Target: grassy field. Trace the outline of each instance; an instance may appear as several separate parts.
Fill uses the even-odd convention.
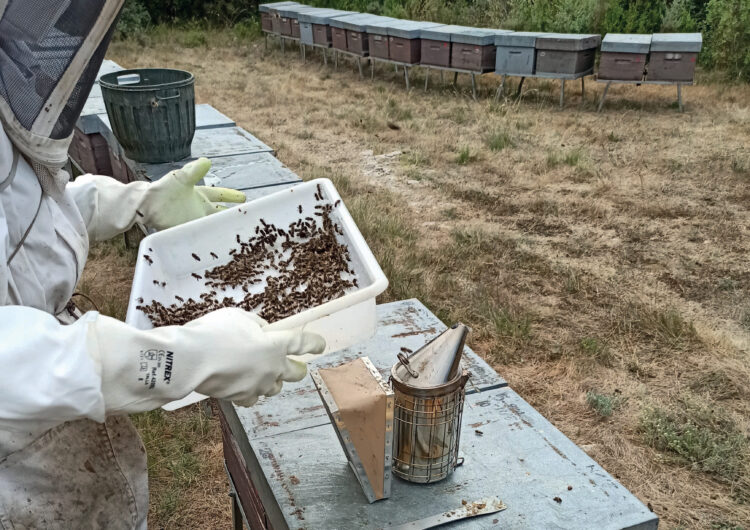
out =
[[[704,83],[684,89],[686,113],[677,113],[674,87],[612,86],[604,113],[594,112],[603,86],[589,82],[583,103],[578,83],[568,85],[566,109],[557,109],[558,84],[547,81],[527,82],[521,102],[492,100],[497,78],[482,79],[480,101],[472,102],[467,79],[454,88],[436,81],[426,94],[421,88],[422,74],[415,71],[410,94],[392,68],[377,67],[375,81],[359,79],[355,66],[344,62],[337,72],[314,56],[303,66],[294,52],[264,51],[262,41],[246,42],[163,33],[159,38],[113,44],[108,56],[126,67],[173,66],[195,73],[197,100],[210,103],[277,150],[278,157],[304,179],[326,176],[333,179],[391,282],[381,301],[417,297],[446,322],[462,320],[474,329],[470,345],[499,371],[520,394],[658,514],[664,528],[742,528],[750,519],[750,264],[750,86]],[[224,526],[229,517],[217,425],[195,408],[173,415],[154,413],[137,418],[150,450],[153,527]],[[110,245],[96,248],[84,281],[91,296],[117,314],[127,293],[132,257]]]

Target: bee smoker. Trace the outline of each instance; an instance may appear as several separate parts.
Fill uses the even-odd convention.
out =
[[[456,324],[408,357],[398,354],[399,361],[391,368],[391,383],[395,394],[393,450],[393,473],[404,480],[417,483],[433,483],[445,478],[464,462],[458,456],[465,387],[470,374],[461,368],[460,361],[465,341],[469,328],[462,324]]]

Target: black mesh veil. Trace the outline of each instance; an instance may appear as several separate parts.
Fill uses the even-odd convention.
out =
[[[51,138],[56,139],[65,138],[71,134],[85,103],[94,84],[115,28],[114,23],[90,60],[82,76],[76,85],[51,134]]]
[[[5,11],[0,14],[0,95],[22,127],[30,132],[41,113],[59,113],[57,120],[47,136],[55,141],[69,136],[93,85],[114,28],[114,20],[110,20],[108,28],[96,28],[107,0],[8,0]],[[53,108],[53,93],[61,83],[75,83],[66,100],[57,103],[57,108]],[[103,39],[95,44],[95,50],[90,50],[92,43],[88,37],[97,30],[105,32]],[[73,67],[79,72],[67,72]]]

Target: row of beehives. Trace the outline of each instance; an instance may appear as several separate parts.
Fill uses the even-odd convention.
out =
[[[498,74],[519,76],[576,77],[593,73],[596,50],[602,44],[599,78],[604,79],[635,81],[641,80],[690,82],[693,78],[697,53],[701,50],[701,34],[606,35],[603,43],[599,35],[521,32],[497,29],[479,28],[404,20],[362,13],[312,7],[291,1],[260,4],[262,31],[297,39],[303,44],[333,48],[344,52],[407,64],[440,67],[481,73],[494,71]]]

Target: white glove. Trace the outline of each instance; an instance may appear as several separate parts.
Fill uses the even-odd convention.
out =
[[[128,230],[136,221],[159,230],[172,227],[213,213],[225,208],[219,202],[243,203],[246,199],[242,192],[230,189],[194,185],[206,175],[211,165],[209,159],[201,158],[186,164],[183,168],[172,171],[156,182],[150,183],[141,181],[123,184],[110,177],[98,175],[83,175],[67,186],[85,222],[90,239],[97,241],[106,240]]]
[[[236,308],[222,308],[182,326],[167,326],[146,331],[137,330],[117,320],[100,315],[93,324],[93,339],[89,345],[90,354],[101,368],[102,389],[107,413],[129,413],[155,409],[171,401],[180,399],[194,391],[213,397],[231,400],[241,406],[252,406],[262,394],[269,396],[280,392],[283,381],[300,381],[306,374],[306,364],[289,359],[287,355],[318,354],[324,350],[326,341],[320,336],[311,332],[263,331],[265,323],[260,317]]]
[[[144,216],[144,224],[159,230],[175,226],[216,212],[226,208],[218,203],[224,202],[241,203],[245,202],[245,196],[242,192],[226,188],[221,188],[195,185],[208,173],[212,163],[206,158],[200,158],[187,164],[182,168],[171,172],[149,186],[143,200],[140,211]]]

